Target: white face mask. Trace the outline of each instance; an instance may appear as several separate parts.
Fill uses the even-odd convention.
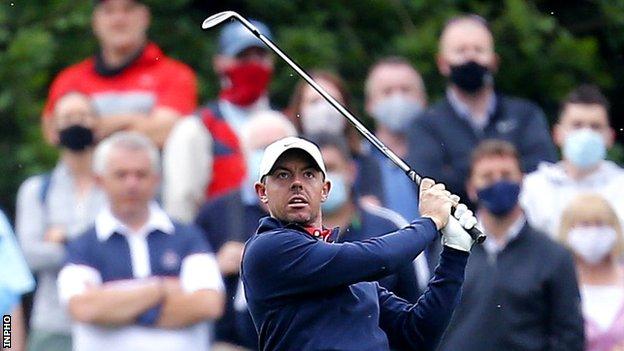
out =
[[[567,243],[573,250],[580,257],[587,263],[591,265],[595,265],[603,260],[607,254],[611,252],[616,242],[617,237],[617,233],[613,227],[607,226],[590,226],[586,227],[580,227],[574,228],[568,232]]]
[[[331,106],[326,100],[319,100],[303,108],[301,112],[301,118],[303,134],[310,135],[324,133],[337,136],[343,134],[345,127],[345,120],[338,111]]]

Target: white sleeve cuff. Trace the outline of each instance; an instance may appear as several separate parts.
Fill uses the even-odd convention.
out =
[[[220,272],[214,255],[207,253],[196,253],[183,258],[180,276],[181,284],[184,291],[189,292],[193,292],[202,289],[209,289],[219,291],[223,291],[224,287]]]
[[[100,273],[95,269],[89,266],[76,264],[68,264],[59,272],[57,283],[60,303],[67,304],[71,298],[86,291],[88,286],[96,286],[102,284],[102,279]]]

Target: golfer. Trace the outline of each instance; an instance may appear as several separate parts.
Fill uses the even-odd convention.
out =
[[[261,218],[257,231],[246,243],[242,265],[242,279],[252,318],[259,335],[259,349],[264,350],[407,350],[433,350],[437,345],[459,300],[468,254],[473,242],[464,229],[469,229],[477,223],[473,215],[463,204],[456,207],[455,216],[459,221],[449,221],[451,206],[459,200],[443,187],[426,178],[421,182],[419,209],[421,216],[403,229],[361,242],[333,243],[339,230],[323,228],[321,205],[330,195],[331,183],[327,176],[320,151],[315,145],[303,139],[290,137],[275,142],[266,148],[260,166],[260,176],[254,187],[261,201],[268,206],[270,217]],[[376,280],[411,262],[427,245],[438,237],[438,231],[442,231],[443,248],[440,261],[426,291],[416,304],[410,304],[379,286]]]

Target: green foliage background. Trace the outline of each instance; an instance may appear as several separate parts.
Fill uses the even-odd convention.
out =
[[[435,63],[438,36],[443,23],[455,14],[473,11],[489,20],[496,39],[496,47],[501,59],[501,68],[496,77],[497,86],[502,91],[534,100],[544,108],[552,122],[556,115],[557,101],[578,83],[593,82],[602,87],[613,103],[612,116],[613,124],[621,138],[623,124],[620,120],[624,105],[620,98],[624,89],[624,0],[561,1],[485,0],[325,0],[312,1],[294,0],[202,1],[196,0],[146,0],[152,10],[153,23],[149,34],[168,54],[189,63],[199,73],[201,101],[212,99],[218,90],[217,80],[211,69],[211,57],[216,47],[217,29],[205,32],[200,29],[201,21],[210,14],[231,8],[248,17],[259,19],[269,24],[279,46],[305,68],[330,68],[346,79],[357,106],[361,107],[363,82],[370,64],[381,56],[398,54],[408,57],[422,73],[432,102],[441,96],[445,82],[438,74]],[[0,151],[0,206],[12,210],[18,185],[28,176],[49,169],[55,162],[56,152],[42,141],[39,120],[50,82],[61,69],[92,54],[97,46],[90,30],[91,1],[55,0],[1,0],[0,5]],[[271,86],[272,101],[279,107],[284,107],[298,78],[284,63],[277,62],[275,79]],[[622,161],[622,154],[617,147],[610,157]]]

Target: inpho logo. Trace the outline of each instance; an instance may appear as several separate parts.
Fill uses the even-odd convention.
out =
[[[11,348],[11,316],[9,315],[4,315],[3,318],[3,340],[2,347],[5,348]]]

